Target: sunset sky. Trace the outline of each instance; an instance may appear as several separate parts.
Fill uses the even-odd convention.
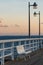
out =
[[[35,35],[37,34],[38,36],[38,28],[39,30],[38,25],[39,21],[38,16],[38,14],[35,18],[33,14],[35,10],[37,13],[40,11],[41,15],[40,19],[41,17],[41,23],[43,23],[43,0],[0,0],[0,35],[28,35],[28,3],[29,1],[31,5],[32,4],[35,2],[38,4],[37,9],[33,9],[33,7],[31,7],[31,35],[34,34],[32,35],[36,34]],[[43,34],[43,24],[39,24],[41,25],[41,34]]]

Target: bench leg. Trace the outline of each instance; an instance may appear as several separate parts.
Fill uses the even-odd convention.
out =
[[[31,59],[30,55],[29,54],[29,59]]]

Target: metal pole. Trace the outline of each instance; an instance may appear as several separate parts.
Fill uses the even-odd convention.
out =
[[[29,5],[29,39],[30,37],[30,2],[28,3]]]
[[[40,38],[40,10],[39,12],[39,38]],[[40,39],[39,40],[39,49],[41,49],[41,46]]]
[[[40,36],[40,10],[39,12],[39,38]]]

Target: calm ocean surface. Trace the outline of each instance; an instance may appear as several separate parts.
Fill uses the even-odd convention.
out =
[[[26,36],[20,35],[22,36],[0,36],[0,40],[12,39],[18,39],[29,38],[29,36],[24,35]],[[39,36],[38,35],[32,35],[31,38],[39,38]],[[42,39],[43,37],[43,36],[40,36]]]

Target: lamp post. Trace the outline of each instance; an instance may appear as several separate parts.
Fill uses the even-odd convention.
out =
[[[29,39],[30,37],[30,6],[33,6],[34,9],[38,8],[37,7],[37,5],[35,1],[33,5],[30,4],[30,2],[28,2],[29,6],[28,4],[29,10]]]
[[[38,13],[34,12],[34,16],[39,15],[39,39],[40,37],[40,10]],[[41,49],[40,38],[39,40],[39,49]]]
[[[38,13],[34,12],[34,16],[39,15],[39,38],[40,36],[40,10]]]

